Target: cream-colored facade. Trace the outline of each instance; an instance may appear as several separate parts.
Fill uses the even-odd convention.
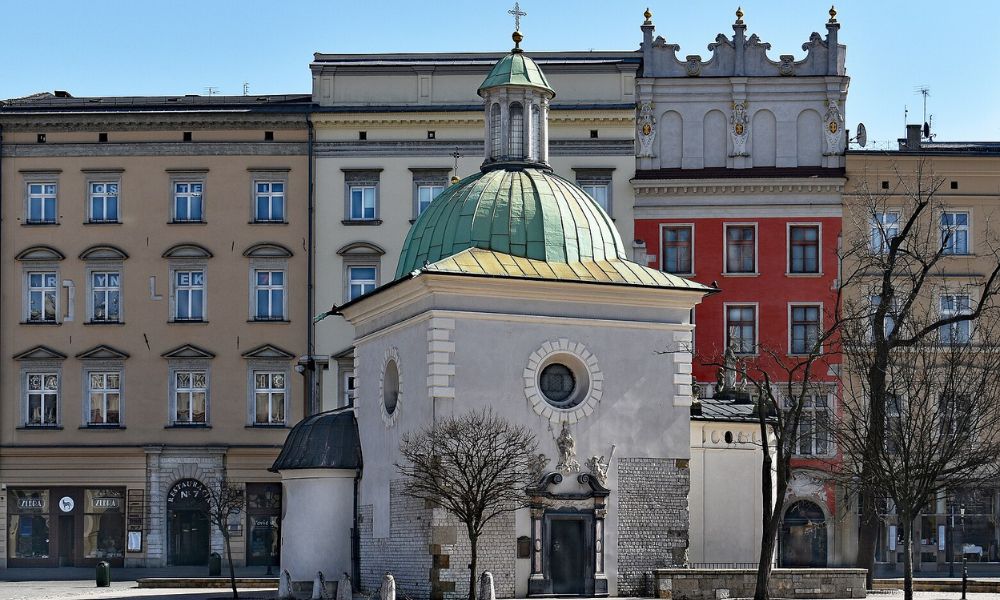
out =
[[[418,214],[419,200],[448,186],[452,176],[464,177],[478,171],[484,159],[484,132],[483,101],[475,92],[501,53],[462,53],[454,54],[346,55],[317,54],[312,64],[315,138],[316,200],[316,305],[319,312],[350,300],[352,276],[358,292],[392,281],[406,234]],[[627,246],[633,241],[633,196],[630,181],[634,173],[635,76],[640,57],[637,52],[531,52],[529,43],[525,52],[539,64],[557,94],[549,107],[549,161],[555,173],[584,187],[590,194],[605,195],[607,208]],[[347,404],[353,369],[353,329],[339,316],[321,320],[316,326],[316,352],[320,363],[329,365],[322,378],[321,408],[328,409]],[[645,248],[634,248],[636,259],[645,265]],[[358,206],[351,207],[351,193],[360,196]]]
[[[127,566],[204,565],[210,550],[222,553],[222,536],[195,514],[204,504],[204,489],[224,475],[245,487],[251,507],[230,523],[236,564],[274,562],[281,497],[277,477],[268,471],[290,427],[305,415],[305,378],[295,371],[299,357],[307,353],[308,193],[307,96],[134,98],[73,98],[59,92],[13,101],[0,109],[2,131],[2,335],[0,339],[0,484],[0,510],[7,524],[0,542],[0,566],[89,566],[100,560]]]
[[[847,154],[848,191],[844,196],[844,232],[846,245],[852,243],[850,236],[858,236],[866,244],[872,235],[868,221],[866,196],[878,197],[877,206],[884,212],[899,211],[901,227],[913,202],[904,196],[906,189],[915,187],[920,172],[926,185],[937,185],[932,202],[933,211],[919,224],[919,235],[926,235],[928,240],[948,238],[953,246],[951,255],[943,257],[932,273],[926,286],[925,305],[915,310],[935,311],[946,306],[943,295],[965,296],[972,307],[978,301],[984,280],[996,267],[996,223],[1000,215],[1000,145],[995,142],[931,142],[921,139],[920,125],[910,125],[898,151],[854,151]],[[957,498],[937,497],[929,505],[928,510],[915,520],[913,528],[914,569],[919,572],[948,572],[951,558],[960,562],[964,551],[970,559],[970,572],[988,573],[1000,562],[1000,529],[996,524],[996,515],[1000,513],[1000,483],[957,490]],[[876,567],[890,574],[903,568],[903,544],[895,515],[890,511],[883,515],[876,551]],[[844,531],[857,532],[856,514],[842,515]],[[953,335],[975,338],[974,327],[954,329]],[[869,290],[856,288],[851,297],[863,297]],[[955,233],[945,234],[945,222]],[[963,508],[965,517],[957,516]]]

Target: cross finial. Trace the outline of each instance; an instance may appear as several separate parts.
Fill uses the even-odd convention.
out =
[[[528,15],[527,13],[520,10],[519,3],[515,2],[513,9],[507,11],[510,15],[514,16],[515,22],[515,31],[520,31],[520,17]]]

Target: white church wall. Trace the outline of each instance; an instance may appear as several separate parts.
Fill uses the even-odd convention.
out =
[[[282,471],[283,497],[281,532],[281,566],[289,571],[292,581],[311,581],[320,570],[328,581],[336,581],[344,572],[351,573],[351,547],[345,541],[350,540],[354,502],[353,494],[355,471],[350,469],[305,469]],[[330,507],[321,520],[314,517],[316,506]]]

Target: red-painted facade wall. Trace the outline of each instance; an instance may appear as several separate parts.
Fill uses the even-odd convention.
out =
[[[723,218],[689,219],[640,219],[635,221],[635,237],[646,242],[647,253],[656,257],[651,267],[662,268],[662,226],[669,224],[694,224],[693,280],[710,285],[714,280],[722,291],[706,298],[696,309],[695,321],[696,325],[695,346],[696,354],[703,357],[720,356],[725,348],[725,304],[741,303],[757,305],[757,339],[760,346],[789,349],[789,303],[822,303],[825,311],[830,311],[836,298],[834,284],[838,274],[837,247],[841,229],[841,218]],[[725,243],[724,224],[744,224],[755,223],[757,227],[757,276],[724,274]],[[820,275],[787,275],[789,251],[788,228],[789,224],[818,224],[820,228]],[[693,375],[697,381],[714,382],[716,368],[699,364],[696,358]],[[824,379],[834,381],[823,372]]]

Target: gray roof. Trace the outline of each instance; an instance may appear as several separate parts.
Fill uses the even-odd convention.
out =
[[[269,470],[276,473],[282,470],[321,468],[340,469],[360,469],[362,465],[362,457],[357,424],[353,410],[349,408],[342,408],[313,415],[304,419],[294,426],[287,438],[278,457]]]
[[[691,419],[705,421],[746,422],[758,422],[756,411],[756,405],[752,402],[738,400],[707,398],[702,398],[696,403],[692,404],[691,411]]]
[[[270,112],[309,111],[312,107],[311,94],[248,95],[244,96],[206,96],[196,95],[75,97],[66,92],[59,91],[55,93],[46,92],[0,102],[0,112],[88,112],[119,111],[237,111]]]

